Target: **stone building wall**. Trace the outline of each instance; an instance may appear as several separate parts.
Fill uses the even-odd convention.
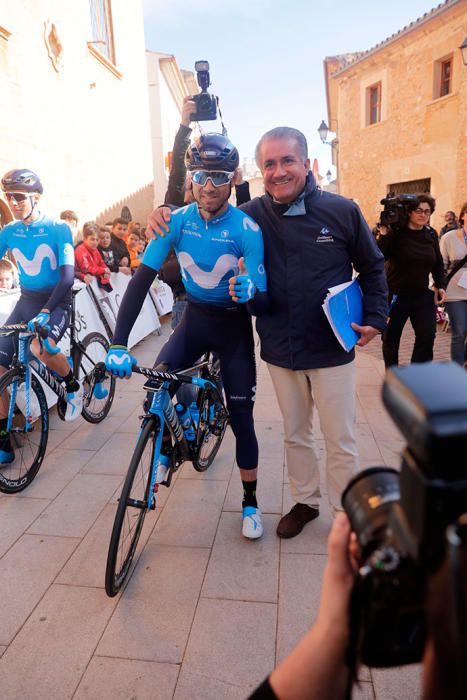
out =
[[[449,0],[405,31],[354,61],[328,78],[328,101],[330,122],[337,133],[338,144],[339,192],[357,201],[371,226],[375,224],[381,208],[379,200],[386,195],[389,184],[431,178],[431,195],[437,199],[437,209],[431,223],[439,230],[443,222],[443,213],[448,209],[458,210],[467,197],[467,66],[463,65],[459,47],[467,33],[467,5],[465,1]],[[450,54],[453,58],[452,92],[434,100],[435,63]],[[379,82],[382,86],[381,122],[366,126],[366,106],[367,88]]]

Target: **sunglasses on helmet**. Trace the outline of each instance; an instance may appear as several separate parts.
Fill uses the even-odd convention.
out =
[[[230,183],[235,174],[234,172],[220,171],[214,171],[196,170],[191,173],[192,182],[201,186],[205,186],[208,179],[210,179],[214,187],[220,187],[229,183]]]
[[[23,202],[30,196],[35,193],[12,192],[6,192],[5,197],[8,201],[12,201],[17,204]]]

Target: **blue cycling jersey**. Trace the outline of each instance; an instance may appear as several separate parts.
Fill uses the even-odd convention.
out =
[[[53,289],[60,280],[60,267],[67,265],[74,266],[74,251],[71,230],[65,222],[42,216],[28,225],[18,219],[6,225],[0,233],[0,259],[9,248],[17,262],[19,270],[19,280],[21,288],[32,291],[48,291]]]
[[[208,221],[201,218],[196,202],[173,212],[169,226],[171,231],[163,238],[152,239],[143,256],[143,264],[156,270],[160,268],[171,247],[175,249],[180,265],[185,288],[190,297],[201,303],[222,306],[229,306],[233,303],[229,293],[229,278],[238,274],[239,270],[238,264],[239,258],[243,257],[248,274],[259,291],[263,292],[267,290],[262,232],[257,223],[244,213],[230,205],[225,213]]]

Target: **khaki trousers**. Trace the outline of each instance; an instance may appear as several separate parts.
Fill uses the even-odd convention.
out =
[[[320,478],[318,460],[312,433],[313,421],[313,410],[316,405],[326,448],[326,479],[329,501],[334,510],[342,510],[341,495],[350,478],[359,471],[359,461],[355,435],[356,409],[355,376],[355,362],[340,366],[307,370],[291,370],[268,364],[268,369],[271,376],[284,422],[285,437],[284,444],[292,497],[295,502],[318,507],[320,494]]]

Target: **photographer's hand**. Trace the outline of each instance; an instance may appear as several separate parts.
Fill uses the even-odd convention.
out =
[[[375,337],[380,334],[379,330],[371,326],[361,326],[355,323],[351,323],[351,327],[361,336],[356,345],[362,347],[366,345]]]
[[[158,236],[163,238],[170,230],[168,224],[171,218],[171,208],[163,206],[156,209],[148,216],[146,232],[146,236],[147,240],[156,239]]]
[[[186,96],[183,100],[183,105],[181,115],[181,125],[186,126],[184,127],[190,128],[191,120],[191,114],[196,112],[196,103],[193,101],[192,96]]]
[[[328,558],[324,574],[320,607],[316,623],[293,651],[271,674],[269,680],[272,688],[280,700],[342,700],[344,696],[349,671],[345,663],[345,656],[349,634],[349,603],[354,577],[350,548],[350,524],[345,514],[339,513],[335,519],[328,540]]]

